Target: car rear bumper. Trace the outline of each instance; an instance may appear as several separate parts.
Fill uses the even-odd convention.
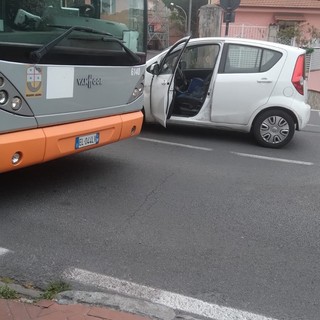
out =
[[[296,115],[297,115],[298,123],[297,130],[301,130],[302,129],[306,126],[309,121],[311,112],[311,106],[305,103],[300,103],[299,105],[295,105],[293,110],[297,110]]]

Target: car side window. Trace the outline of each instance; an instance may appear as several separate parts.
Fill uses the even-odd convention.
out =
[[[282,55],[282,53],[277,51],[262,48],[253,46],[249,46],[236,44],[229,44],[228,47],[226,58],[225,60],[224,73],[253,73],[264,72],[270,69],[278,62]]]
[[[161,70],[160,73],[161,74],[171,74],[175,71],[173,70],[176,63],[176,61],[180,52],[179,50],[172,53],[166,57]]]
[[[183,69],[213,69],[215,65],[219,52],[220,46],[217,44],[208,44],[210,45],[193,46],[186,49],[181,58],[180,63]],[[159,74],[170,74],[174,72],[173,68],[174,68],[177,59],[180,51],[177,50],[166,57],[161,70]]]
[[[185,69],[213,69],[215,65],[220,48],[218,44],[210,44],[208,45],[193,46],[186,49],[182,56],[181,60],[183,63]]]
[[[260,72],[264,72],[267,71],[273,67],[280,59],[282,57],[282,53],[281,53],[277,51],[264,49],[263,52],[262,60],[261,65]]]

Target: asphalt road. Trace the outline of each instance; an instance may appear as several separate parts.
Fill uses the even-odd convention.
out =
[[[319,146],[320,120],[319,113],[314,113],[309,126],[303,132],[297,132],[292,142],[283,149],[275,150],[258,147],[247,135],[199,128],[146,126],[139,137],[38,166],[4,174],[0,178],[0,276],[30,282],[40,286],[60,278],[68,268],[78,268],[161,289],[178,293],[205,301],[278,319],[318,320],[320,312],[320,236],[319,232],[320,152]],[[84,289],[80,283],[73,283],[74,289]]]

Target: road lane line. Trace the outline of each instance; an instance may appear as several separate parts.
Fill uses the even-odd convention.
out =
[[[63,275],[67,280],[75,281],[85,285],[95,286],[104,289],[110,290],[116,293],[140,299],[146,300],[178,310],[200,316],[211,318],[217,320],[276,320],[276,319],[263,316],[236,309],[221,306],[193,298],[170,292],[141,285],[116,278],[76,268],[68,268]]]
[[[0,256],[3,255],[7,254],[7,253],[11,251],[5,248],[0,247]]]
[[[315,164],[311,162],[309,162],[294,160],[280,158],[263,156],[251,154],[242,153],[236,152],[232,152],[231,150],[231,153],[239,156],[246,157],[254,158],[259,159],[265,160],[282,162],[287,163],[303,165],[309,166],[313,166]]]
[[[139,140],[151,142],[157,143],[170,145],[182,147],[187,148],[200,150],[205,151],[213,151],[213,149],[209,148],[195,146],[191,145],[176,143],[171,142],[167,141],[153,139],[138,137],[137,139]]]
[[[305,126],[316,127],[320,127],[320,124],[309,124],[309,123]]]
[[[246,157],[254,158],[259,159],[265,160],[282,162],[287,163],[303,165],[308,166],[312,166],[315,164],[311,162],[300,161],[287,159],[271,157],[262,156],[258,155],[235,152],[232,152],[231,150],[231,153],[239,156]]]

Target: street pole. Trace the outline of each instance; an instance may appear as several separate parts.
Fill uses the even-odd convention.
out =
[[[186,34],[187,32],[187,22],[188,20],[186,11],[180,6],[175,4],[176,3],[171,2],[170,5],[171,7],[175,8],[179,8],[184,14],[185,24],[184,22],[185,28],[184,26],[185,32]]]
[[[188,29],[187,33],[190,37],[191,35],[191,24],[192,8],[192,0],[189,0],[189,10],[188,15],[189,13],[188,24]]]

